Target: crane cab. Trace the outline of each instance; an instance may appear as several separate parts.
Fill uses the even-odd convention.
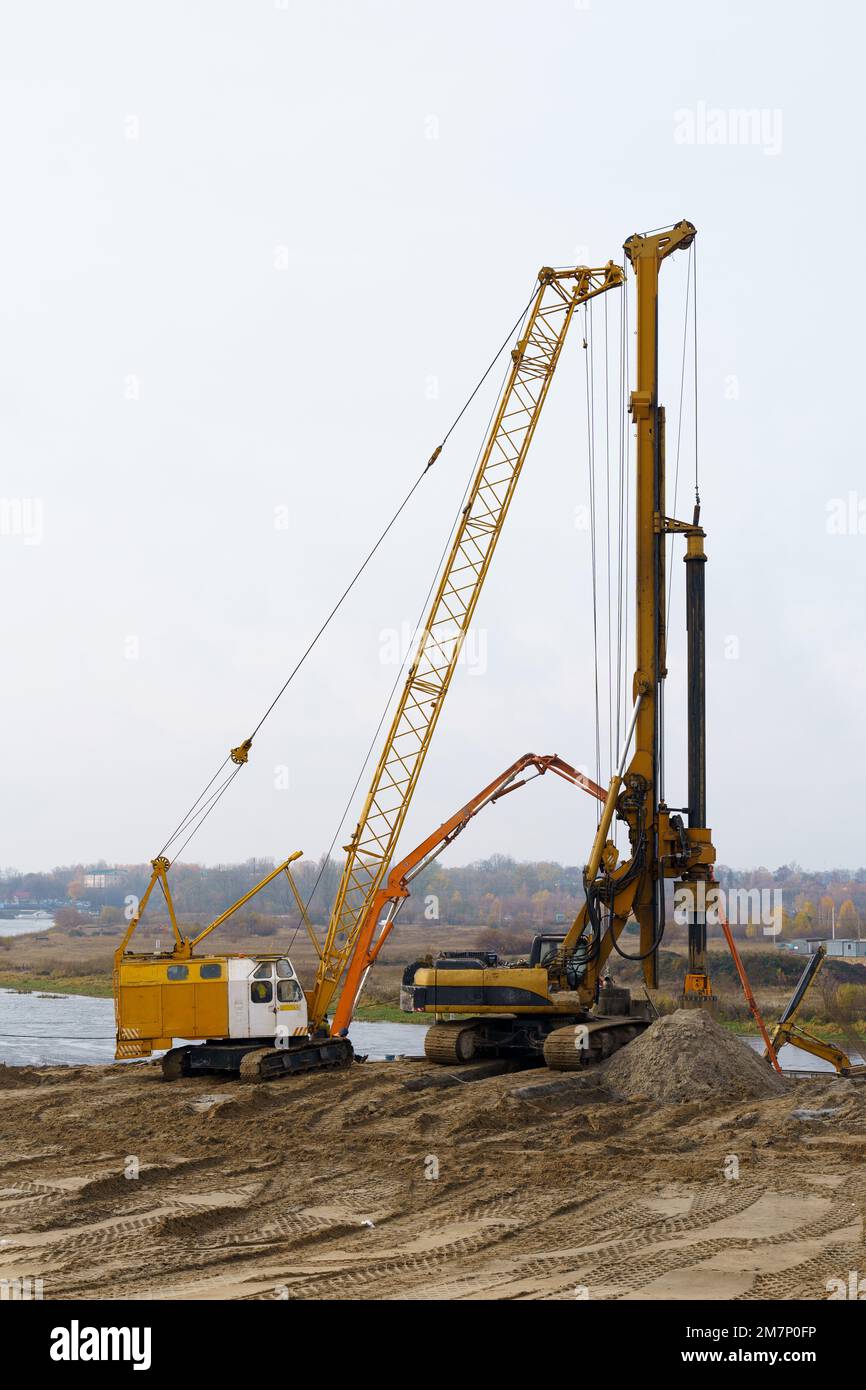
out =
[[[306,997],[290,961],[285,956],[228,958],[229,1037],[265,1039],[272,1040],[275,1036],[306,1034],[308,1019]]]
[[[282,954],[202,956],[179,959],[173,956],[124,956],[119,965],[115,982],[118,1060],[151,1055],[153,1051],[171,1048],[174,1040],[255,1039],[273,1047],[274,1041],[307,1034],[308,1017],[306,997],[290,960]]]

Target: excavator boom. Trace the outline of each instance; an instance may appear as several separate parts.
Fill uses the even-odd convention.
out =
[[[530,753],[520,758],[443,823],[390,870],[386,880],[378,890],[368,908],[358,933],[355,947],[347,966],[331,1029],[333,1035],[339,1036],[348,1028],[366,976],[389,936],[401,905],[409,895],[409,883],[416,877],[457,838],[480,811],[549,771],[555,774],[599,800],[604,801],[605,792],[598,784],[556,755],[538,755]],[[381,921],[381,914],[387,911],[388,915]],[[522,774],[533,772],[531,777]]]

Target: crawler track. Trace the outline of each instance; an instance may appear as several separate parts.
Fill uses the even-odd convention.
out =
[[[630,1019],[593,1019],[583,1024],[573,1025],[552,1031],[546,1039],[544,1046],[544,1059],[547,1066],[553,1071],[579,1071],[585,1066],[600,1062],[635,1038],[649,1024],[640,1020]]]
[[[428,1029],[424,1041],[425,1055],[428,1060],[439,1065],[451,1065],[469,1062],[475,1054],[474,1019],[455,1022],[436,1023]]]

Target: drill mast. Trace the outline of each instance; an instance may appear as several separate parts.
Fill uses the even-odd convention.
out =
[[[623,248],[635,274],[637,302],[637,374],[629,405],[636,432],[636,656],[633,683],[633,716],[619,768],[614,772],[585,875],[587,901],[563,944],[561,971],[565,983],[573,953],[590,926],[592,945],[587,973],[588,991],[593,992],[631,912],[639,924],[639,954],[647,986],[657,986],[657,949],[664,926],[664,878],[680,878],[689,898],[689,964],[685,1003],[710,996],[704,951],[706,938],[705,887],[711,876],[715,854],[706,825],[704,683],[703,532],[698,523],[698,508],[691,525],[666,516],[664,410],[658,399],[658,289],[661,264],[673,251],[689,248],[697,232],[690,222],[682,221],[661,233],[630,236]],[[689,621],[689,825],[666,807],[660,788],[660,729],[662,682],[666,676],[665,537],[676,532],[687,538],[687,609]],[[628,824],[631,854],[623,864],[608,833],[615,814]],[[632,735],[635,748],[626,767]]]

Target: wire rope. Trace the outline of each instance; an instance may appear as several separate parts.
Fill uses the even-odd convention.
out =
[[[289,675],[255,726],[246,744],[251,743],[327,629],[425,477],[437,460],[449,438],[480,390],[516,332],[522,325],[536,292],[534,285],[533,290],[517,318],[446,431],[441,441],[416,479],[294,666]],[[173,863],[205,822],[244,763],[240,762],[219,791],[202,806],[203,799],[230,759],[230,755],[225,758],[182,820],[160,850],[160,855],[165,854],[168,849],[192,824],[193,828],[173,858]]]

